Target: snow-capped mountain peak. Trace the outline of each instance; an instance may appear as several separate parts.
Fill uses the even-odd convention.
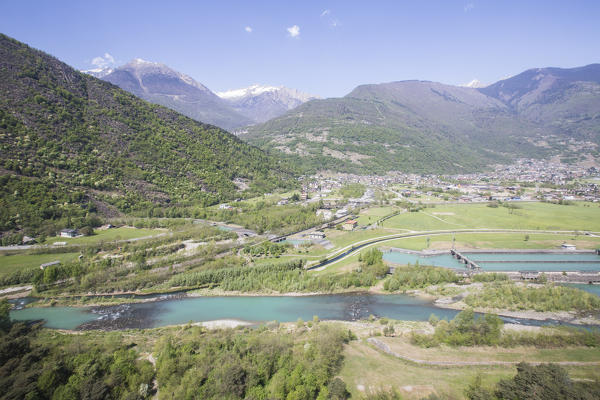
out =
[[[102,78],[107,75],[113,72],[114,70],[115,69],[109,67],[105,67],[103,68],[97,68],[86,70],[84,70],[80,71],[87,74],[98,78]]]
[[[464,87],[477,88],[482,88],[488,86],[477,79],[474,79],[468,83],[462,85],[460,85]]]
[[[248,87],[218,92],[215,92],[218,96],[232,105],[235,110],[257,122],[262,122],[280,115],[293,108],[307,101],[319,98],[294,89],[287,88],[283,86],[278,86],[254,84]]]
[[[278,90],[285,89],[282,85],[278,87],[255,84],[248,87],[244,88],[229,90],[228,91],[216,92],[218,96],[224,99],[234,99],[249,96],[256,96],[266,92],[273,92]]]

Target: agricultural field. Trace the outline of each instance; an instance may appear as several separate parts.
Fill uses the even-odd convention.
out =
[[[405,229],[417,231],[481,228],[544,230],[563,230],[600,231],[600,205],[591,203],[575,203],[571,205],[559,205],[547,203],[509,203],[516,209],[502,206],[494,208],[484,204],[472,204],[440,205],[417,212],[401,214],[383,222],[383,227],[394,229]]]

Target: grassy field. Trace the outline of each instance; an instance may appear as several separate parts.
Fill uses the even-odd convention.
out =
[[[387,344],[392,351],[409,358],[427,361],[458,362],[484,362],[488,361],[519,362],[548,362],[565,361],[600,362],[600,348],[579,347],[548,349],[539,349],[528,346],[519,346],[512,348],[490,347],[483,346],[479,347],[451,347],[444,345],[434,348],[424,348],[412,345],[408,338],[396,337],[381,337],[377,339]]]
[[[68,244],[91,244],[101,242],[120,240],[125,240],[158,235],[167,231],[163,229],[149,229],[141,228],[141,229],[130,227],[119,227],[121,228],[116,228],[104,230],[96,230],[94,235],[74,238],[50,237],[43,244],[52,244],[56,242],[65,242]]]
[[[600,205],[589,203],[577,203],[568,206],[545,203],[512,203],[520,208],[512,209],[504,207],[491,208],[484,204],[461,204],[437,206],[414,213],[405,213],[392,218],[384,222],[384,227],[389,228],[417,230],[415,231],[472,228],[494,228],[511,229],[600,231]]]
[[[482,375],[483,385],[489,387],[501,379],[511,377],[516,373],[516,368],[511,366],[434,367],[414,364],[383,353],[375,349],[364,341],[354,341],[346,346],[344,364],[339,375],[346,383],[354,398],[358,398],[366,392],[376,392],[383,389],[396,388],[405,399],[419,399],[427,396],[432,393],[437,393],[441,398],[458,399],[464,399],[464,390],[475,378],[478,374]],[[595,379],[599,377],[598,366],[570,366],[565,368],[571,377],[577,379]]]
[[[400,208],[391,206],[385,207],[374,207],[366,209],[361,211],[357,219],[358,224],[362,226],[363,225],[368,225],[374,223],[379,219],[383,217],[392,213],[400,210]]]
[[[389,235],[395,233],[380,229],[367,230],[349,231],[343,231],[333,229],[325,231],[326,237],[329,240],[338,248],[342,248],[349,245],[359,241],[381,236]]]
[[[60,261],[64,263],[73,261],[77,259],[80,253],[76,252],[71,253],[50,254],[28,255],[23,255],[19,254],[15,255],[0,255],[0,275],[5,274],[12,273],[19,270],[31,269],[35,269],[39,268],[41,264],[56,261]]]

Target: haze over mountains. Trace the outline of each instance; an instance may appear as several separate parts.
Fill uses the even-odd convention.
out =
[[[136,59],[118,68],[101,68],[81,71],[112,83],[148,101],[168,107],[194,119],[230,130],[277,117],[300,104],[316,97],[289,88],[257,85],[246,88],[216,93],[187,75],[180,73],[163,64]]]
[[[360,86],[344,97],[309,101],[280,117],[249,128],[241,137],[266,149],[277,150],[289,157],[301,157],[304,163],[314,167],[342,171],[381,173],[392,170],[448,173],[478,170],[493,163],[505,163],[516,157],[549,156],[558,154],[570,160],[583,159],[588,155],[597,158],[600,139],[600,63],[572,69],[549,68],[533,69],[483,88],[460,87],[425,81],[404,81]]]

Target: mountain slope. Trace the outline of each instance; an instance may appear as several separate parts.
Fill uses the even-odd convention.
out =
[[[600,85],[598,81],[598,64],[571,70],[549,69],[527,71],[520,75],[484,88],[459,87],[424,81],[406,81],[359,86],[343,98],[310,101],[280,117],[247,129],[240,137],[265,149],[275,149],[289,157],[300,156],[315,169],[378,173],[394,170],[425,173],[451,173],[476,171],[491,164],[508,162],[516,157],[536,157],[558,155],[574,160],[586,158],[588,153],[597,158],[600,141]]]
[[[503,102],[522,118],[542,126],[546,132],[600,143],[600,64],[592,64],[582,67],[568,69],[554,68],[540,68],[532,69],[479,90],[483,93]]]
[[[241,137],[264,148],[274,148],[288,154],[299,154],[315,167],[346,171],[380,173],[391,170],[401,170],[411,172],[452,172],[477,170],[491,162],[506,162],[510,153],[534,148],[521,136],[522,132],[534,129],[526,123],[514,120],[509,108],[499,100],[488,97],[472,88],[456,87],[431,82],[405,81],[374,85],[361,85],[343,98],[309,101],[281,117],[251,128]]]
[[[294,89],[290,89],[282,86],[278,87],[270,86],[253,85],[249,87],[245,88],[215,93],[220,97],[229,103],[236,111],[258,123],[261,123],[273,118],[277,117],[307,101],[318,98]]]
[[[197,82],[190,77],[175,71],[165,65],[138,59],[134,60],[99,77],[120,87],[150,102],[168,107],[175,110],[196,120],[216,125],[229,130],[251,123],[253,121],[237,112],[228,104],[203,85]]]
[[[41,225],[45,221],[85,215],[90,211],[125,212],[140,210],[146,213],[179,204],[210,204],[227,199],[252,195],[289,183],[289,173],[280,161],[245,143],[217,127],[200,123],[166,108],[150,104],[111,84],[81,73],[52,57],[4,35],[0,35],[0,88],[3,94],[0,101],[0,232]],[[236,185],[242,181],[251,187],[242,193]]]

